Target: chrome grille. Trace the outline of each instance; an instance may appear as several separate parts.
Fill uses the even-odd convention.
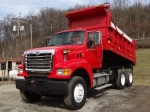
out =
[[[25,66],[25,70],[33,72],[38,72],[36,71],[41,72],[46,72],[51,71],[52,67],[52,62],[53,54],[51,53],[42,53],[38,52],[38,54],[35,52],[31,53],[25,54],[24,62]]]

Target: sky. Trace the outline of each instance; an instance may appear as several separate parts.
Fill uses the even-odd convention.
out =
[[[84,5],[86,4],[95,5],[103,3],[105,3],[103,2],[107,0],[0,0],[0,20],[1,20],[9,14],[12,14],[16,16],[17,18],[20,14],[21,11],[21,17],[23,17],[29,14],[30,11],[37,13],[41,8],[48,7],[59,9],[67,9],[71,7],[73,7],[77,4]]]

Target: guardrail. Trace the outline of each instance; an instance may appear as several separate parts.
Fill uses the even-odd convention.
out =
[[[137,41],[143,41],[141,40],[145,41],[143,40],[149,40],[150,38],[150,37],[146,38],[145,38],[133,39]]]
[[[150,41],[150,37],[146,37],[148,38],[141,38],[135,39],[137,48],[150,48],[150,43],[149,45]]]

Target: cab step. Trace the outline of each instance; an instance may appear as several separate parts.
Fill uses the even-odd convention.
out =
[[[93,88],[96,90],[101,90],[108,87],[112,86],[112,84],[107,84],[99,87]]]

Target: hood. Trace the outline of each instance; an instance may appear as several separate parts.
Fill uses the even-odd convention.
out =
[[[65,49],[71,49],[73,51],[77,51],[82,49],[83,51],[83,45],[61,45],[59,46],[53,46],[43,47],[31,49],[25,51],[24,54],[26,54],[31,52],[42,51],[49,51],[55,53],[53,52],[62,51]]]
[[[24,52],[24,55],[26,59],[27,55],[33,55],[31,54],[36,55],[37,55],[37,57],[39,56],[40,59],[40,56],[38,55],[43,54],[41,56],[43,57],[44,56],[46,57],[50,55],[51,57],[52,60],[53,58],[53,65],[51,66],[55,66],[57,64],[64,62],[64,57],[63,50],[65,49],[69,49],[72,51],[68,53],[67,57],[67,61],[69,61],[73,59],[77,59],[77,54],[84,52],[84,45],[63,45],[59,46],[53,46],[45,47],[30,49]],[[35,57],[34,55],[33,57]],[[30,56],[29,57],[30,59]],[[32,58],[31,59],[32,61]]]

